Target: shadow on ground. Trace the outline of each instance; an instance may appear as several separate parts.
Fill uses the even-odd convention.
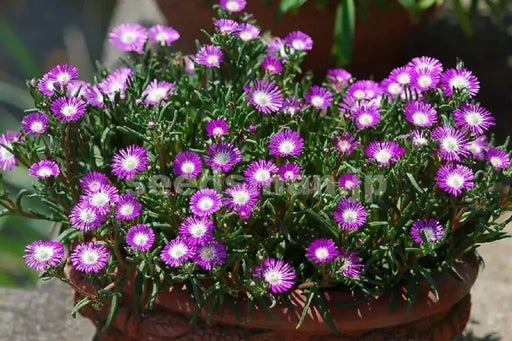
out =
[[[464,333],[463,335],[459,336],[452,341],[502,341],[501,337],[496,333],[490,333],[482,337],[478,337],[473,334],[473,332],[469,331],[471,332]]]

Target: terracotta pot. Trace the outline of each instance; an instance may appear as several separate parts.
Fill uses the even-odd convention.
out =
[[[478,264],[474,256],[465,256],[463,262],[455,266],[463,280],[458,280],[449,275],[439,278],[438,292],[440,299],[436,300],[427,283],[423,283],[418,297],[411,310],[405,311],[405,301],[402,299],[396,311],[392,313],[388,294],[369,301],[342,308],[336,305],[340,302],[349,302],[358,298],[358,293],[350,293],[337,291],[324,293],[334,323],[343,336],[333,336],[317,307],[313,306],[309,309],[307,317],[300,329],[295,329],[305,303],[305,296],[299,289],[292,293],[292,307],[281,303],[272,309],[275,319],[270,318],[261,307],[256,307],[251,322],[247,322],[245,300],[241,299],[235,302],[240,314],[235,315],[227,306],[222,315],[214,314],[211,319],[214,324],[207,326],[204,322],[190,327],[188,320],[195,310],[196,305],[185,288],[172,287],[158,295],[155,310],[149,315],[135,315],[132,310],[133,304],[133,282],[128,282],[121,307],[109,330],[105,332],[101,331],[109,311],[107,306],[97,311],[88,306],[82,309],[81,313],[91,319],[97,325],[101,341],[128,340],[205,340],[354,340],[433,340],[438,341],[451,340],[463,331],[469,319],[470,311],[470,289],[478,274]],[[92,295],[95,291],[93,286],[80,274],[68,267],[68,273],[76,289],[73,292],[75,303],[88,293]]]
[[[403,50],[405,44],[415,31],[419,23],[413,23],[408,12],[399,5],[396,1],[392,1],[389,9],[382,11],[371,5],[365,19],[358,17],[356,21],[353,58],[349,68],[357,77],[367,77],[371,75],[378,77],[384,77],[389,70],[396,65],[396,61]],[[276,17],[277,9],[279,1],[272,1],[270,5],[265,4],[263,0],[250,0],[247,6],[247,11],[253,13],[263,30],[270,30],[275,36],[284,37],[291,31],[300,30],[308,33],[313,38],[314,44],[313,50],[309,52],[304,62],[304,67],[323,75],[326,69],[335,65],[331,52],[333,44],[333,32],[336,6],[331,6],[328,10],[320,11],[316,9],[313,1],[309,1],[305,4],[295,13],[288,13],[280,18]],[[157,0],[170,25],[180,31],[182,37],[176,44],[177,48],[188,53],[196,53],[195,39],[205,42],[205,36],[199,30],[204,29],[211,31],[213,27],[212,18],[214,14],[205,0]]]

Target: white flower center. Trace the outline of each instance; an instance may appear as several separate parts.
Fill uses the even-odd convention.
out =
[[[159,31],[155,37],[156,40],[162,44],[165,44],[169,37],[169,36],[166,32],[162,31]]]
[[[270,172],[266,169],[257,169],[253,176],[256,181],[260,182],[264,182],[268,181],[271,177],[271,176]]]
[[[348,189],[353,189],[351,188],[355,187],[355,183],[354,182],[350,180],[346,180],[344,186],[344,187]]]
[[[149,238],[148,238],[147,234],[143,233],[138,233],[134,236],[133,240],[134,244],[138,246],[145,246],[147,243]]]
[[[237,205],[245,205],[250,200],[250,196],[248,192],[243,190],[239,191],[237,191],[232,194],[233,202]]]
[[[185,244],[177,244],[170,248],[169,252],[169,256],[175,259],[178,259],[182,257],[187,253],[188,249]]]
[[[67,104],[63,106],[61,110],[62,115],[63,115],[66,117],[70,117],[76,114],[77,113],[77,109],[74,105],[68,104]]]
[[[426,114],[418,111],[413,114],[412,117],[414,124],[419,125],[417,126],[422,126],[428,123],[428,118]]]
[[[364,99],[365,97],[365,92],[363,90],[359,89],[355,91],[354,92],[353,96],[358,100]]]
[[[338,142],[338,147],[342,152],[346,152],[350,147],[350,145],[347,140],[342,140]]]
[[[284,178],[287,180],[293,180],[295,177],[295,175],[293,171],[286,171],[284,174]]]
[[[122,33],[121,38],[122,43],[126,44],[130,44],[134,43],[137,37],[137,35],[135,32],[131,31],[127,31]]]
[[[37,172],[37,174],[38,176],[43,178],[52,176],[53,175],[52,170],[48,167],[41,167]]]
[[[213,135],[216,136],[220,136],[224,134],[224,129],[220,127],[215,127],[213,130]]]
[[[207,63],[211,65],[215,65],[219,63],[219,57],[216,55],[208,55],[207,58]]]
[[[459,174],[450,174],[445,182],[452,188],[458,189],[459,188],[463,186],[464,182],[464,177]]]
[[[469,85],[468,80],[461,76],[455,76],[455,77],[451,79],[449,83],[451,88],[455,88],[460,89],[465,88],[469,88]]]
[[[407,73],[403,73],[399,75],[397,79],[400,84],[409,84],[410,82],[410,77]]]
[[[468,112],[465,117],[466,122],[471,126],[478,126],[482,124],[484,120],[484,119],[480,113],[476,112]]]
[[[311,98],[311,102],[314,107],[322,107],[324,105],[325,101],[323,97],[321,96],[314,96]]]
[[[414,143],[417,145],[424,145],[428,143],[428,141],[425,137],[419,136],[414,138]]]
[[[181,166],[181,171],[186,174],[189,174],[194,172],[196,167],[194,163],[190,161],[185,161]]]
[[[459,150],[459,145],[458,140],[454,137],[449,136],[449,137],[444,138],[442,142],[442,146],[444,150],[452,152],[455,152]]]
[[[166,97],[168,92],[166,88],[159,87],[154,89],[153,89],[148,93],[148,97],[147,98],[151,101],[155,102],[159,102],[160,101]]]
[[[79,215],[81,221],[86,223],[90,223],[94,221],[95,220],[97,216],[95,212],[93,210],[89,209],[84,209],[83,211],[82,209]]]
[[[40,121],[35,121],[31,124],[30,128],[33,132],[40,133],[43,131],[44,127],[43,123]]]
[[[0,159],[4,160],[8,160],[9,159],[14,158],[14,155],[8,150],[2,146],[0,146]],[[9,143],[4,143],[6,147],[12,148],[12,145]]]
[[[421,87],[425,88],[429,87],[432,83],[432,78],[428,75],[423,75],[418,78],[418,83]]]
[[[247,41],[252,39],[253,38],[253,34],[251,32],[247,31],[241,31],[239,34],[239,38],[244,41]]]
[[[110,197],[107,193],[101,192],[100,192],[93,194],[93,196],[91,198],[91,205],[95,206],[96,207],[102,207],[109,203],[110,201]]]
[[[123,161],[123,167],[125,170],[130,171],[136,170],[139,165],[139,160],[137,157],[133,156],[127,156]]]
[[[306,46],[305,42],[301,39],[294,39],[292,42],[292,47],[297,50],[301,50],[305,49]]]
[[[214,202],[212,198],[208,197],[202,197],[198,202],[197,206],[198,206],[200,210],[204,211],[208,211],[209,210],[214,206]]]
[[[98,253],[94,250],[87,250],[82,253],[81,258],[82,262],[88,265],[91,265],[97,263],[99,259],[99,257]]]
[[[367,126],[373,123],[374,121],[374,120],[373,116],[367,113],[363,113],[359,116],[358,120],[361,125],[366,126]]]
[[[291,154],[295,149],[296,147],[294,142],[290,140],[284,140],[279,146],[279,151],[283,154],[288,155],[286,154]]]
[[[435,241],[436,237],[435,239],[434,231],[430,228],[427,227],[427,228],[422,229],[421,232],[422,233],[424,234],[427,240],[431,242]]]
[[[345,211],[344,209],[342,216],[344,221],[350,223],[354,222],[357,220],[358,216],[357,212],[355,210],[351,209],[346,209]]]
[[[196,223],[190,227],[190,234],[195,238],[199,238],[205,235],[207,229],[205,225],[201,223]]]
[[[380,149],[375,155],[375,159],[380,163],[384,163],[382,164],[388,163],[392,156],[391,152],[390,151],[385,149]]]
[[[222,166],[228,164],[230,160],[230,156],[228,153],[224,152],[218,152],[214,157],[214,159],[215,163]]]
[[[260,91],[255,91],[253,95],[253,98],[254,102],[263,107],[268,106],[271,102],[271,97],[267,93]]]
[[[329,257],[329,252],[327,248],[325,247],[320,247],[315,251],[315,255],[319,260],[323,260]]]
[[[282,282],[282,275],[279,271],[275,270],[271,269],[273,270],[267,270],[264,275],[264,278],[266,282],[272,285],[276,285]]]
[[[396,83],[391,83],[388,87],[388,91],[393,95],[398,95],[402,92],[402,88],[401,88],[400,84]]]
[[[202,260],[207,261],[211,261],[215,259],[216,254],[215,250],[211,247],[203,247],[200,252],[200,257],[201,255]]]
[[[48,246],[38,246],[35,251],[35,258],[40,261],[46,261],[50,259],[53,255],[54,254],[54,250],[52,247]]]
[[[226,9],[229,11],[233,12],[234,11],[239,11],[240,7],[238,1],[227,1],[226,5]]]
[[[125,216],[129,216],[133,214],[134,212],[134,207],[132,204],[126,203],[121,206],[120,211],[121,215]]]
[[[494,156],[490,158],[490,162],[492,166],[496,167],[500,167],[502,164],[502,159],[497,156]]]
[[[71,76],[66,72],[62,72],[57,75],[56,80],[61,83],[66,83],[70,81],[71,80]]]

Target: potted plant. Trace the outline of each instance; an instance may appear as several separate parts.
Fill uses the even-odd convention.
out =
[[[393,71],[381,82],[353,79],[345,69],[330,70],[324,84],[312,84],[312,76],[301,72],[300,63],[313,44],[306,32],[294,31],[280,44],[262,39],[252,22],[244,22],[222,1],[209,44],[201,45],[193,57],[170,51],[179,34],[173,28],[159,25],[147,29],[137,24],[123,24],[109,34],[111,44],[130,53],[123,66],[113,71],[101,70],[94,84],[78,81],[78,69],[68,64],[57,65],[39,79],[28,83],[36,106],[24,118],[21,132],[7,132],[1,137],[0,166],[6,171],[21,163],[36,180],[34,195],[47,204],[48,213],[23,208],[24,191],[14,201],[3,188],[0,198],[4,213],[54,221],[61,231],[55,241],[37,241],[27,246],[25,259],[29,267],[41,272],[43,278],[58,278],[72,286],[76,305],[73,311],[86,315],[97,325],[101,340],[240,339],[325,339],[341,337],[450,340],[464,329],[470,315],[469,291],[478,273],[478,245],[505,237],[504,227],[512,218],[497,220],[510,206],[510,191],[499,185],[511,179],[508,141],[500,146],[484,135],[494,123],[492,115],[474,100],[480,87],[477,78],[461,64],[445,68],[434,58],[420,57]]]

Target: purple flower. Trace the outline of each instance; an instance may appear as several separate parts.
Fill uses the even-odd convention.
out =
[[[213,214],[221,208],[222,204],[222,199],[220,195],[213,189],[205,188],[207,189],[200,189],[191,197],[189,205],[191,210],[195,215],[200,216],[208,216]]]
[[[293,286],[295,282],[296,276],[294,269],[287,263],[280,259],[270,258],[266,258],[260,267],[256,268],[254,272],[255,276],[262,278],[269,286],[271,293],[275,294],[279,294],[284,293],[290,290]]]
[[[266,54],[269,56],[279,57],[286,58],[286,54],[284,49],[285,45],[284,41],[278,37],[274,37],[269,42],[268,41]]]
[[[338,271],[341,275],[347,277],[351,278],[355,278],[359,277],[364,266],[365,265],[361,264],[358,256],[356,252],[349,251],[344,249],[340,249],[338,259],[341,264]]]
[[[102,184],[98,190],[94,191],[86,190],[84,195],[81,200],[87,203],[91,207],[97,210],[101,214],[106,214],[110,211],[111,204],[117,203],[119,200],[119,193],[117,188],[109,184]]]
[[[379,122],[381,117],[379,111],[379,107],[374,104],[362,104],[355,109],[352,113],[352,117],[358,129],[364,129],[376,126]]]
[[[458,126],[464,129],[470,130],[472,134],[476,135],[480,135],[482,134],[495,124],[494,119],[491,113],[487,110],[481,106],[472,104],[464,103],[461,108],[453,111],[454,120],[457,125]]]
[[[404,67],[399,67],[392,70],[389,76],[390,80],[396,82],[401,85],[403,86],[408,85],[411,81],[412,76],[411,78],[412,69],[406,66]]]
[[[112,173],[122,179],[126,180],[130,180],[134,178],[138,172],[142,172],[146,170],[149,164],[148,151],[143,147],[135,145],[131,145],[119,151],[114,155],[112,163]]]
[[[86,102],[76,97],[60,97],[52,102],[50,107],[53,114],[60,120],[65,123],[70,122],[75,122],[79,120],[86,112]]]
[[[242,160],[242,155],[239,149],[234,146],[233,144],[225,142],[219,142],[212,145],[207,148],[205,159],[205,163],[213,169],[222,172],[228,172],[238,163]]]
[[[33,164],[29,169],[29,175],[33,177],[44,179],[59,176],[60,173],[60,169],[58,165],[55,161],[45,159]]]
[[[434,140],[438,141],[439,145],[438,152],[443,160],[454,161],[459,161],[463,157],[467,157],[470,151],[467,149],[468,141],[463,131],[459,130],[446,126],[445,126],[435,128],[432,132],[431,135]]]
[[[56,81],[50,73],[45,73],[39,81],[37,86],[39,91],[44,95],[47,96],[53,96],[55,93],[55,89]]]
[[[105,215],[100,213],[94,208],[84,201],[81,201],[72,209],[69,216],[71,225],[79,230],[87,232],[96,229],[102,225],[105,220]]]
[[[429,104],[425,102],[411,101],[406,106],[404,112],[406,120],[416,126],[421,127],[430,127],[436,123],[437,119],[437,113],[433,107]]]
[[[173,167],[175,172],[178,176],[182,176],[188,178],[197,178],[202,172],[202,161],[200,157],[197,153],[190,151],[184,151],[177,154],[174,161]]]
[[[12,149],[14,142],[19,142],[19,133],[12,131],[7,131],[0,136],[0,169],[5,170],[12,171],[17,164],[17,160],[14,154],[11,153],[8,149]]]
[[[155,233],[148,225],[142,224],[131,227],[126,236],[126,243],[132,248],[138,251],[148,251],[152,246],[155,240]]]
[[[133,76],[133,72],[130,68],[126,67],[122,67],[115,70],[108,75],[102,82],[98,84],[99,89],[103,94],[107,95],[110,100],[114,101],[116,94],[119,94],[120,98],[124,98],[126,89],[128,84],[128,80]],[[100,104],[96,106],[102,107],[101,105],[103,102],[103,95],[100,100],[99,96],[95,98],[95,102]],[[90,101],[92,96],[88,95],[87,97]],[[98,94],[93,94],[94,96],[98,96]]]
[[[426,145],[429,143],[429,139],[426,135],[425,131],[423,130],[413,130],[412,132],[411,130],[412,142],[413,146],[417,147]]]
[[[339,186],[348,191],[352,191],[353,190],[360,184],[360,180],[358,178],[355,174],[344,174],[342,175],[341,175],[338,181]]]
[[[206,132],[207,136],[212,137],[218,138],[223,136],[226,135],[229,131],[229,127],[226,120],[224,119],[212,119],[207,123],[206,128]]]
[[[107,247],[103,245],[96,242],[85,242],[77,245],[72,252],[70,256],[71,263],[76,270],[87,273],[96,273],[100,271],[106,267],[109,259],[110,253]]]
[[[416,71],[423,69],[427,69],[432,71],[431,72],[434,74],[440,75],[443,69],[442,65],[440,61],[434,58],[430,57],[423,56],[421,57],[415,57],[406,65]]]
[[[397,82],[389,78],[385,78],[385,79],[381,81],[380,86],[384,92],[393,98],[400,96],[403,94],[403,87]]]
[[[329,82],[333,88],[333,89],[337,91],[341,91],[349,82],[351,80],[352,76],[347,70],[343,69],[339,68],[341,69],[329,69],[327,72],[327,77]]]
[[[285,39],[286,44],[295,50],[301,51],[305,51],[310,50],[313,48],[313,41],[310,36],[300,31],[293,31],[288,34]]]
[[[503,150],[498,148],[491,148],[487,151],[486,155],[486,159],[492,166],[495,170],[507,169],[510,165],[510,158],[506,151]]]
[[[119,197],[116,208],[115,215],[116,219],[121,220],[131,220],[136,218],[140,216],[142,207],[140,203],[136,201],[134,196],[130,194],[124,194]]]
[[[194,262],[200,267],[205,270],[211,271],[215,265],[222,265],[227,257],[225,245],[215,240],[212,240],[205,244],[198,247],[194,258]]]
[[[291,97],[284,99],[283,105],[281,109],[283,112],[293,116],[299,112],[300,112],[302,105],[300,101],[296,98],[294,97]]]
[[[338,249],[335,243],[332,239],[320,238],[314,240],[309,246],[306,250],[306,256],[316,264],[328,263],[338,256]]]
[[[127,24],[122,24],[114,28],[109,34],[108,41],[115,47],[123,51],[133,51],[139,54],[143,54],[144,46],[148,38],[148,32],[146,28],[138,24],[130,23],[125,23]]]
[[[301,155],[304,145],[304,141],[298,132],[290,129],[286,129],[278,132],[271,137],[269,143],[269,149],[271,155],[283,157]]]
[[[191,75],[195,73],[195,57],[193,56],[186,56],[182,59],[184,59],[184,68],[187,73]]]
[[[103,108],[105,107],[104,98],[102,93],[98,85],[96,85],[88,88],[85,92],[84,97],[90,105],[95,106],[93,107]]]
[[[466,166],[462,165],[447,164],[440,167],[437,173],[436,178],[437,186],[448,193],[452,195],[457,196],[462,193],[463,189],[471,189],[474,184],[474,175],[472,170]]]
[[[30,269],[36,270],[40,272],[44,272],[48,267],[54,267],[58,266],[64,257],[64,249],[63,245],[56,241],[43,241],[39,240],[41,241],[36,241],[26,246],[24,258],[25,262]]]
[[[486,136],[480,136],[468,143],[467,147],[468,149],[472,154],[473,158],[477,160],[480,160],[484,158],[484,152],[486,152],[488,148],[489,144],[487,140]]]
[[[90,84],[84,81],[78,80],[71,80],[67,85],[66,89],[66,93],[68,97],[80,97],[78,98],[84,97],[86,93],[90,87]]]
[[[244,172],[245,179],[250,185],[258,187],[271,185],[273,175],[279,171],[277,167],[273,162],[260,159],[251,163]]]
[[[105,174],[96,171],[92,171],[92,172],[87,173],[80,181],[81,186],[84,191],[90,191],[94,192],[99,190],[101,186],[101,185],[105,185],[109,183],[109,180]]]
[[[159,81],[154,79],[146,88],[140,97],[144,98],[144,102],[146,105],[150,105],[154,106],[166,101],[171,94],[175,92],[175,88],[174,84],[164,81]]]
[[[220,32],[220,33],[225,34],[230,34],[235,32],[238,31],[239,24],[236,21],[229,19],[222,18],[215,21],[214,24]]]
[[[209,241],[213,239],[213,236],[215,228],[214,223],[212,219],[208,217],[189,216],[181,223],[178,230],[180,237],[182,237],[186,240],[189,245],[202,245]]]
[[[297,180],[300,176],[301,171],[299,166],[296,164],[291,163],[289,164],[284,164],[279,167],[279,176],[282,181],[289,182]]]
[[[444,235],[444,229],[438,221],[431,218],[416,221],[412,226],[410,231],[410,235],[413,240],[418,244],[422,244],[426,242],[430,243],[434,243]]]
[[[373,141],[368,144],[365,151],[366,156],[372,160],[376,161],[380,166],[389,166],[390,164],[398,161],[398,159],[404,155],[405,151],[397,142],[391,141]]]
[[[359,143],[358,139],[347,132],[341,132],[336,135],[332,137],[336,150],[337,150],[342,154],[346,155],[350,155],[353,150],[356,149]]]
[[[48,118],[46,114],[42,113],[34,113],[27,115],[24,119],[22,123],[22,127],[28,134],[39,135],[43,134],[48,128]]]
[[[220,0],[220,4],[223,9],[226,10],[230,12],[239,12],[243,11],[246,5],[246,0]]]
[[[78,70],[75,66],[68,64],[58,64],[51,69],[48,73],[50,78],[54,80],[57,85],[61,86],[65,86],[71,81],[78,79]]]
[[[177,41],[180,37],[179,32],[172,27],[158,24],[150,28],[148,32],[150,41],[155,42],[162,46],[171,46],[173,42]]]
[[[195,249],[190,246],[183,238],[179,237],[172,240],[165,246],[160,255],[160,257],[165,264],[172,267],[179,267],[185,262],[193,258],[195,254]]]
[[[358,100],[370,100],[378,97],[382,94],[382,90],[379,85],[379,84],[371,80],[359,80],[350,85],[346,92],[346,96],[354,98]]]
[[[360,203],[352,199],[348,198],[342,198],[339,203],[333,214],[336,222],[340,225],[342,229],[349,230],[357,230],[366,223],[367,219],[367,212],[364,206]]]
[[[223,54],[221,50],[218,46],[214,45],[204,45],[195,56],[195,61],[199,64],[205,66],[209,68],[214,68],[219,67],[222,62],[224,58]]]
[[[310,104],[315,108],[320,110],[328,108],[332,102],[332,95],[329,90],[323,87],[317,86],[312,86],[309,90],[305,97],[306,102]]]
[[[257,204],[259,196],[259,192],[256,188],[245,183],[239,185],[235,185],[226,189],[225,193],[226,197],[225,203],[228,208],[233,211],[242,212],[251,211],[253,207]]]
[[[265,80],[255,80],[253,87],[251,87],[247,94],[248,98],[248,102],[254,106],[259,112],[266,114],[270,114],[278,111],[281,109],[283,102],[283,98],[280,90],[276,84],[272,82]]]
[[[427,90],[436,88],[440,80],[440,71],[438,71],[433,68],[419,68],[412,71],[411,78],[411,86],[421,91],[425,91]]]
[[[259,28],[253,25],[246,23],[241,23],[243,24],[239,24],[238,29],[236,34],[238,38],[242,40],[243,41],[249,41],[255,39],[259,36],[260,32]]]
[[[472,74],[472,72],[466,69],[448,69],[442,73],[440,83],[441,88],[444,94],[448,96],[454,96],[453,89],[464,91],[468,93],[469,97],[474,97],[478,92],[480,88],[479,82],[477,78]]]
[[[280,60],[272,56],[268,56],[268,57],[264,59],[261,65],[263,69],[264,70],[269,74],[271,75],[278,74],[282,71],[283,67],[283,66]]]

